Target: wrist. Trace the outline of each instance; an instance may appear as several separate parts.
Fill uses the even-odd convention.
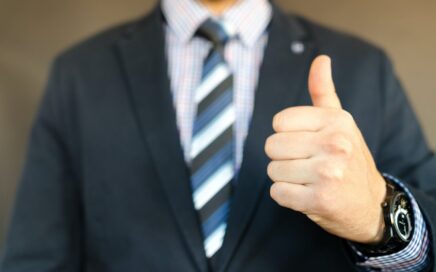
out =
[[[382,205],[384,227],[382,227],[383,231],[382,239],[374,239],[373,243],[355,243],[356,248],[366,255],[369,256],[374,256],[390,254],[398,251],[406,247],[411,238],[413,230],[413,217],[411,205],[409,199],[400,187],[394,182],[386,178],[386,195]]]
[[[382,205],[386,198],[386,182],[382,175],[377,172],[378,175],[376,176],[375,181],[374,191],[373,193],[375,201],[373,203],[375,207],[374,208],[375,212],[372,221],[371,219],[372,224],[368,224],[374,226],[372,229],[373,230],[369,236],[370,238],[362,244],[368,244],[372,245],[380,243],[382,241],[385,231],[386,224],[385,223],[383,210]]]
[[[367,242],[363,244],[376,245],[382,242],[386,230],[386,226],[383,213],[383,210],[380,204],[379,214],[379,218],[377,221],[377,231],[374,237]]]

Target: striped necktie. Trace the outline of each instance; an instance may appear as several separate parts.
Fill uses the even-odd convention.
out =
[[[212,47],[204,63],[201,82],[195,91],[195,100],[197,111],[193,127],[192,142],[190,150],[191,168],[191,182],[194,205],[199,215],[204,239],[204,249],[208,258],[212,258],[221,247],[226,229],[229,210],[232,182],[235,172],[234,160],[235,148],[233,126],[235,122],[235,110],[233,100],[233,75],[223,57],[224,45],[231,38],[230,31],[223,25],[209,18],[200,27],[196,34],[212,42]]]

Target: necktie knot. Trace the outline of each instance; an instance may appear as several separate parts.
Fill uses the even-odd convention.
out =
[[[206,39],[210,41],[214,44],[214,46],[220,47],[224,46],[226,42],[230,40],[234,34],[230,31],[228,27],[225,26],[225,24],[210,18],[203,22],[197,31],[197,35]]]

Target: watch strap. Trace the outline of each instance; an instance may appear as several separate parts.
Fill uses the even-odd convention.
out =
[[[368,244],[354,243],[353,245],[362,253],[367,256],[378,256],[385,255],[397,252],[407,246],[408,243],[399,239],[394,229],[393,223],[393,218],[391,212],[392,199],[393,199],[399,194],[404,194],[402,190],[394,182],[385,177],[386,185],[386,195],[385,199],[381,205],[383,212],[383,217],[385,225],[385,229],[382,238],[380,242],[376,244]]]

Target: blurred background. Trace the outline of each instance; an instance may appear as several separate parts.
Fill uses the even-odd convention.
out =
[[[95,33],[115,24],[144,15],[156,2],[151,0],[40,0],[36,1],[12,0],[0,0],[0,252],[2,245],[23,161],[29,129],[45,83],[49,66],[53,57],[65,48]],[[384,48],[391,56],[432,146],[436,149],[436,110],[434,104],[436,98],[436,0],[327,0],[276,0],[284,8],[335,28],[358,35]]]

